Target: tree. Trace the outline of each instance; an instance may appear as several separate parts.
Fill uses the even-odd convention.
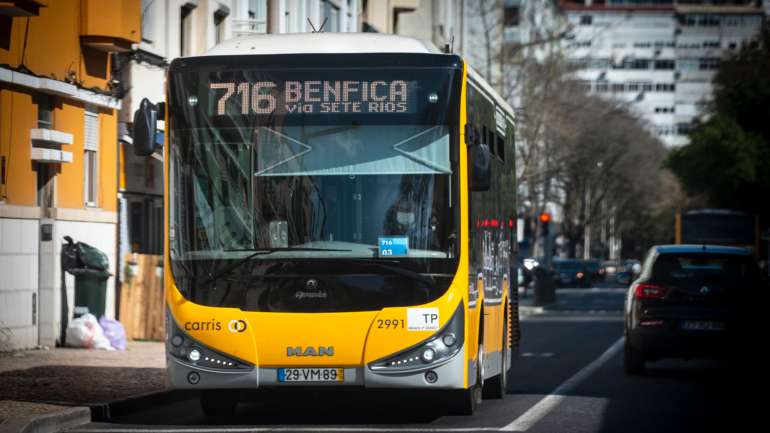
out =
[[[665,163],[677,176],[690,196],[702,197],[709,206],[737,209],[759,214],[765,217],[770,216],[770,203],[766,199],[770,194],[770,92],[770,32],[766,26],[756,40],[746,45],[736,54],[722,61],[714,79],[715,97],[708,114],[709,118],[697,124],[690,136],[690,143],[671,152]]]

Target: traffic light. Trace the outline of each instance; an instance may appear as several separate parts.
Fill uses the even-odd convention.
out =
[[[546,238],[549,234],[549,228],[551,217],[551,215],[547,212],[543,212],[539,214],[538,219],[540,223],[541,235]]]

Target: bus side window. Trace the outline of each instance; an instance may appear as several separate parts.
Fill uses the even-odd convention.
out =
[[[496,149],[497,155],[501,161],[505,162],[505,142],[503,137],[499,135],[496,135]]]

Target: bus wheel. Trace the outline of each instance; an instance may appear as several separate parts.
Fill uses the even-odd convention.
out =
[[[501,372],[484,383],[483,388],[483,397],[486,399],[501,399],[505,397],[507,389],[508,366],[510,361],[509,358],[509,351],[507,347],[508,331],[506,326],[504,331],[502,343],[502,349]]]
[[[230,416],[234,413],[238,402],[238,392],[235,390],[202,390],[200,397],[201,406],[205,415],[208,417],[213,417],[217,418]]]
[[[448,399],[450,415],[472,415],[482,400],[483,374],[483,345],[479,344],[477,359],[477,366],[476,370],[477,376],[476,383],[468,389],[449,391]]]

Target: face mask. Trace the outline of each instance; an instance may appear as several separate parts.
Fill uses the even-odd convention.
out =
[[[415,217],[414,213],[401,212],[397,212],[396,219],[399,224],[404,225],[411,225],[414,221]]]

